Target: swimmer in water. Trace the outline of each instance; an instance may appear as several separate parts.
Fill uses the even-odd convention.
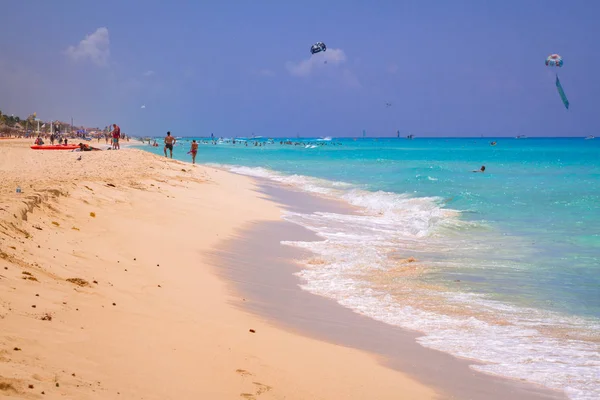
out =
[[[480,170],[475,170],[471,172],[479,172],[483,173],[484,172],[486,168],[485,166],[481,166]]]

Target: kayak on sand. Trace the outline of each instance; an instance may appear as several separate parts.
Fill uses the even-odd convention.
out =
[[[73,150],[79,148],[79,145],[70,144],[68,145],[37,145],[31,146],[31,149],[38,150]]]

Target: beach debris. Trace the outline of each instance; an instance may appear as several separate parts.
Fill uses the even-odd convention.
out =
[[[116,306],[116,303],[113,302],[112,305],[115,306]]]
[[[160,284],[156,285],[160,288],[162,287]]]
[[[249,329],[250,334],[251,333],[255,333],[255,330],[253,329]]]
[[[65,281],[72,283],[81,287],[89,286],[89,284],[86,280],[79,278],[69,278]]]
[[[76,227],[73,226],[71,229],[73,230],[80,231],[80,229]]]
[[[55,384],[56,387],[60,387],[59,383],[57,381]]]
[[[34,385],[33,384],[29,384],[28,387],[29,389],[33,389],[34,387]]]
[[[85,188],[91,191],[92,191],[94,190],[86,185],[84,185]]]
[[[113,187],[117,187],[115,185],[111,183],[107,183],[106,186]]]
[[[14,349],[12,350],[17,351],[22,351],[22,349],[18,347],[14,347]]]
[[[32,226],[36,229],[41,231],[42,230],[43,230],[40,226],[36,225]]]
[[[22,274],[25,275],[32,276],[32,274],[31,273],[26,271],[22,271]]]
[[[98,281],[96,280],[93,281],[94,284],[98,284]]]
[[[136,261],[136,258],[132,259],[135,261]]]
[[[37,297],[39,297],[39,294],[34,295]]]
[[[40,319],[44,321],[52,321],[52,315],[48,313],[45,313]]]
[[[36,305],[33,305],[30,307],[35,308],[36,308]]]
[[[61,225],[57,222],[55,221],[52,221],[52,224],[58,227],[59,226]]]
[[[95,218],[96,216],[95,212],[90,212],[90,217],[91,217]]]

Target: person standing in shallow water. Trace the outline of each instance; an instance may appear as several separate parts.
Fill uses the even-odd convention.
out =
[[[192,161],[194,165],[195,163],[195,159],[197,154],[198,148],[198,143],[195,141],[197,140],[193,140],[191,144],[190,152],[192,156]]]
[[[165,145],[164,150],[165,157],[167,157],[167,148],[170,152],[170,158],[172,158],[173,150],[173,146],[175,143],[175,138],[171,136],[170,130],[168,133],[167,131],[167,135],[164,140]]]

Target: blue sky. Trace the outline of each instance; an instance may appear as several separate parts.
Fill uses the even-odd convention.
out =
[[[391,136],[398,130],[420,136],[474,136],[487,135],[570,136],[600,133],[600,51],[600,1],[535,0],[506,1],[300,1],[132,1],[19,1],[3,3],[0,19],[0,111],[25,116],[35,110],[42,119],[70,120],[98,127],[117,122],[125,132],[140,135],[163,135],[168,129],[177,136],[199,135],[238,136],[256,135],[273,136],[359,136],[364,128],[370,135]],[[566,111],[554,86],[554,72],[543,65],[546,55],[559,52],[566,63],[558,73],[572,107]],[[311,58],[310,47],[316,41],[326,42],[328,50]]]

